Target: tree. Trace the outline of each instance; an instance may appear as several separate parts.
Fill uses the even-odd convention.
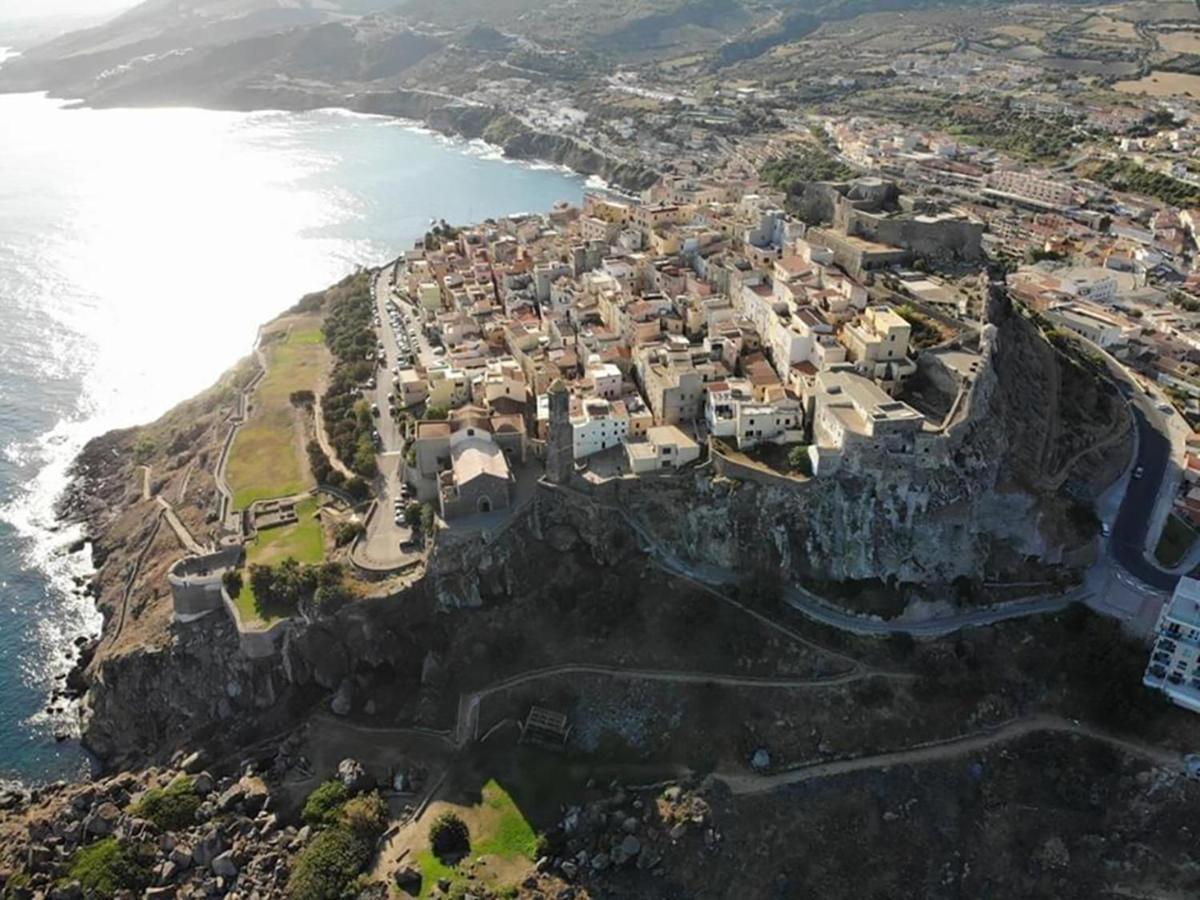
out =
[[[438,816],[429,828],[429,841],[432,851],[439,859],[444,860],[461,857],[470,851],[470,833],[467,825],[457,814],[447,811]]]
[[[423,509],[422,504],[415,502],[410,502],[405,509],[404,516],[405,523],[411,528],[417,528],[421,526],[423,518]]]
[[[449,412],[448,407],[436,405],[431,405],[426,408],[423,417],[426,420],[443,420],[448,418]]]

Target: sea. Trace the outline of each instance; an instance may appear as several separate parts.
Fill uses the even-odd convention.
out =
[[[34,783],[85,776],[93,764],[77,741],[77,710],[51,710],[48,698],[70,667],[72,640],[99,632],[102,620],[76,584],[90,573],[88,552],[69,552],[79,535],[59,526],[53,513],[72,460],[86,440],[109,429],[146,422],[199,391],[250,350],[258,324],[361,265],[387,262],[424,234],[433,218],[461,224],[580,200],[586,182],[561,168],[509,162],[487,145],[451,140],[402,122],[340,111],[235,113],[192,109],[83,110],[39,94],[0,94],[0,780]]]

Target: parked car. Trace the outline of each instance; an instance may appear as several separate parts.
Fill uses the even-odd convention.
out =
[[[371,408],[373,416],[378,417],[382,414],[379,406],[377,403],[373,403]]]

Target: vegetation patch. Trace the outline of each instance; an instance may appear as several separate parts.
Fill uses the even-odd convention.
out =
[[[195,816],[201,801],[195,790],[195,781],[189,776],[180,776],[171,782],[166,788],[148,790],[130,809],[131,814],[151,822],[161,831],[171,831],[185,828],[195,824]]]
[[[307,824],[318,826],[334,824],[338,819],[342,806],[349,798],[349,791],[341,781],[334,779],[323,783],[308,796],[302,811],[302,817]]]
[[[539,839],[531,824],[508,792],[493,778],[482,787],[480,804],[470,807],[450,807],[439,813],[429,827],[428,845],[414,853],[415,862],[422,875],[422,897],[436,896],[437,882],[444,879],[451,883],[451,897],[468,885],[465,874],[455,864],[468,853],[472,858],[489,857],[503,863],[527,864],[538,856]]]
[[[784,191],[791,197],[803,192],[805,186],[810,183],[826,181],[843,181],[854,177],[855,172],[824,151],[814,148],[804,148],[783,158],[766,164],[760,173],[762,178],[774,187]]]
[[[375,360],[376,335],[373,327],[374,305],[370,292],[369,275],[363,271],[337,287],[325,321],[325,341],[335,360],[328,388],[323,399],[325,425],[329,440],[341,460],[361,477],[370,478],[376,474],[375,446],[373,438],[374,420],[369,403],[360,397],[360,387],[379,372],[381,377],[387,377],[386,371],[378,369]]]
[[[290,560],[304,567],[319,566],[325,559],[323,529],[317,516],[318,502],[315,498],[308,498],[297,503],[297,523],[261,531],[246,547],[247,563],[251,571],[257,568],[271,568],[282,565]],[[262,603],[256,593],[255,578],[243,578],[240,590],[236,595],[236,603],[243,616],[268,622],[279,617],[279,607],[269,601]],[[290,615],[294,608],[284,613]]]
[[[1196,535],[1192,528],[1174,513],[1168,516],[1155,551],[1155,556],[1159,563],[1168,567],[1178,565],[1185,555],[1192,547],[1196,539]]]
[[[1090,173],[1092,178],[1115,190],[1126,191],[1155,198],[1165,203],[1177,206],[1190,206],[1200,203],[1200,189],[1166,174],[1149,170],[1129,160],[1107,160]]]
[[[131,891],[138,895],[153,882],[153,872],[140,861],[140,856],[136,847],[122,842],[113,836],[79,849],[72,857],[63,882],[79,881],[86,896],[106,899],[115,897],[119,892]]]
[[[386,829],[388,821],[387,806],[377,792],[349,799],[346,788],[339,781],[329,781],[317,788],[306,801],[303,814],[306,821],[321,829],[296,857],[288,883],[287,896],[296,900],[333,900],[345,896],[354,896],[358,893],[352,889],[372,859],[376,842]]]
[[[303,607],[327,611],[335,608],[349,598],[344,568],[339,563],[330,562],[317,566],[305,566],[290,558],[276,566],[251,565],[242,593],[239,597],[239,610],[243,609],[242,597],[249,595],[254,606],[248,608],[258,619],[270,622],[296,614]]]
[[[321,330],[293,328],[265,348],[267,371],[254,393],[250,418],[238,431],[229,455],[226,478],[234,495],[234,507],[243,509],[258,500],[295,495],[312,488],[311,477],[306,471],[304,455],[297,441],[297,416],[301,414],[292,400],[293,395],[312,390],[320,381],[326,358]]]

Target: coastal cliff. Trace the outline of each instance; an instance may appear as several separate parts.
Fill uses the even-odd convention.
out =
[[[984,582],[1044,582],[1049,589],[1091,558],[1092,534],[1060,491],[1063,460],[1085,463],[1098,491],[1126,464],[1129,440],[1099,442],[1101,434],[1120,434],[1123,410],[1108,387],[1075,371],[1079,363],[1056,348],[998,294],[986,343],[992,362],[972,387],[962,412],[944,436],[934,464],[862,464],[812,480],[769,471],[720,452],[699,468],[656,477],[539,488],[503,529],[491,535],[445,533],[437,542],[422,577],[402,586],[372,585],[362,598],[322,616],[293,619],[277,657],[253,661],[240,656],[233,628],[221,613],[187,625],[174,621],[164,570],[185,551],[169,529],[152,530],[139,451],[150,461],[154,492],[182,498],[181,514],[199,534],[211,525],[218,498],[209,474],[246,369],[231,372],[216,388],[151,425],[100,437],[82,455],[64,511],[86,521],[99,570],[93,588],[105,613],[105,633],[87,669],[84,742],[109,763],[158,760],[197,741],[234,749],[301,720],[316,706],[335,701],[344,708],[359,707],[377,690],[404,697],[391,713],[395,721],[443,730],[451,727],[461,682],[436,673],[467,668],[494,651],[463,643],[459,633],[474,609],[512,606],[545,612],[558,596],[579,594],[579,584],[604,585],[606,597],[636,592],[651,554],[685,566],[717,566],[755,597],[786,581],[816,588],[854,612],[895,615],[913,598],[968,603]],[[1053,394],[1028,402],[1031,382]],[[1098,443],[1095,453],[1077,451],[1083,437]]]

